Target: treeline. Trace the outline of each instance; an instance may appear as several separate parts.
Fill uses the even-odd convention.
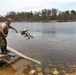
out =
[[[70,10],[64,11],[60,11],[57,9],[51,8],[53,9],[44,9],[40,11],[36,12],[37,11],[32,12],[34,11],[28,12],[17,12],[13,11],[9,12],[4,16],[0,16],[0,22],[5,21],[5,19],[9,17],[13,19],[14,23],[16,21],[20,22],[23,21],[32,22],[36,21],[34,22],[43,21],[60,21],[61,22],[66,21],[64,22],[69,21],[76,21],[76,11],[74,10],[68,11]]]

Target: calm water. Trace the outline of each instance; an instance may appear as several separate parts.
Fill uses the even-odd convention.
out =
[[[45,59],[46,62],[47,58],[51,59],[52,60],[56,60],[61,61],[66,59],[71,60],[76,60],[75,58],[76,56],[75,57],[76,53],[76,45],[75,47],[76,43],[76,22],[70,22],[64,23],[66,22],[58,23],[31,23],[24,22],[20,23],[12,23],[19,31],[23,30],[21,29],[26,26],[29,31],[34,37],[33,39],[27,40],[25,37],[21,36],[18,32],[17,34],[12,30],[10,30],[9,36],[7,38],[8,40],[11,44],[8,43],[8,45],[13,46],[11,47],[15,48],[25,54],[31,53],[32,55],[36,55],[37,57],[41,54],[42,57],[38,59],[41,59],[39,60]]]
[[[64,22],[58,23],[60,22],[52,23],[48,23],[46,22],[44,23],[38,22],[39,23],[35,22],[31,23],[33,22],[26,23],[28,22],[21,22],[19,23],[15,22],[17,23],[12,23],[19,31],[23,30],[21,29],[26,26],[29,31],[34,37],[35,38],[31,39],[28,40],[24,37],[19,34],[21,33],[16,33],[12,30],[11,29],[7,38],[8,42],[8,45],[13,48],[16,49],[22,53],[26,55],[37,59],[42,61],[43,63],[43,67],[45,67],[49,64],[51,63],[54,64],[55,67],[58,67],[59,63],[61,64],[65,64],[67,66],[68,63],[72,64],[76,64],[76,22]]]

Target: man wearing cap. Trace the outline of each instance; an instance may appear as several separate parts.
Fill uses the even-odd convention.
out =
[[[16,31],[17,34],[18,32],[18,30],[11,25],[12,19],[11,18],[7,18],[7,20],[3,23],[0,25],[0,46],[2,53],[2,54],[6,54],[7,52],[7,43],[6,38],[8,34],[8,32],[10,28]]]

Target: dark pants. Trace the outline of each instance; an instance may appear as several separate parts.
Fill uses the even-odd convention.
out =
[[[5,37],[3,37],[4,43],[6,45],[2,45],[1,48],[2,53],[6,53],[7,49],[7,41]]]
[[[3,37],[1,33],[0,36],[0,46],[2,53],[6,53],[7,49],[7,42],[6,37]]]

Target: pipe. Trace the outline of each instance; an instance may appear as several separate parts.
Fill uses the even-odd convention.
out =
[[[7,50],[8,50],[18,55],[23,58],[34,62],[40,65],[41,65],[41,62],[32,58],[29,57],[21,53],[14,49],[7,46]]]

